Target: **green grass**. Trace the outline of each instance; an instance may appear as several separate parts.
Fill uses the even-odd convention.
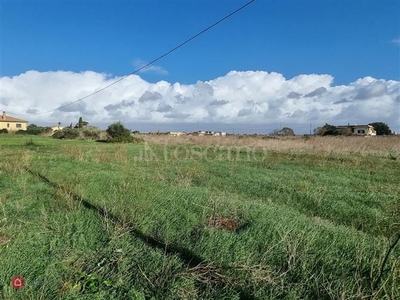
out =
[[[400,298],[400,245],[395,245],[387,259],[379,282],[382,264],[389,247],[400,232],[400,161],[378,156],[341,155],[321,153],[249,152],[244,149],[173,145],[110,144],[82,141],[62,141],[39,137],[3,136],[0,141],[0,299],[330,299],[370,298],[379,299]],[[228,218],[236,222],[238,230],[232,231],[209,225],[208,217]],[[9,283],[14,275],[24,276],[26,283],[23,289],[14,291]]]

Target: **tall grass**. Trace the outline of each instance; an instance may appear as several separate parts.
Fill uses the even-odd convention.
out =
[[[181,144],[190,145],[240,147],[249,147],[266,150],[275,151],[317,153],[357,155],[368,155],[387,156],[391,153],[398,158],[400,155],[400,136],[378,136],[374,137],[352,136],[328,136],[322,137],[316,136],[294,137],[253,136],[229,136],[223,137],[201,136],[180,136],[158,135],[141,135],[148,143],[155,143],[164,145],[169,144]]]
[[[155,140],[149,136],[145,145],[114,145],[80,141],[57,141],[34,137],[35,147],[24,146],[25,139],[1,138],[0,187],[0,298],[11,299],[47,298],[90,299],[223,299],[348,299],[353,298],[394,299],[400,297],[400,245],[393,244],[400,227],[400,189],[398,184],[400,161],[384,153],[398,149],[397,139],[388,139],[379,144],[371,138],[325,139],[337,148],[329,150],[321,144],[323,140],[282,139],[270,140],[202,137],[193,141],[191,137],[165,137]],[[13,275],[25,276],[27,284],[21,291],[13,291],[9,283]],[[356,141],[370,145],[356,149]]]

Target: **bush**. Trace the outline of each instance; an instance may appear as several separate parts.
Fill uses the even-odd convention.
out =
[[[0,134],[7,134],[8,132],[8,130],[4,128],[5,129],[0,129]]]
[[[129,129],[125,128],[123,124],[121,122],[117,122],[110,125],[108,127],[106,131],[110,138],[114,139],[116,138],[120,139],[124,140],[123,139],[131,136],[131,133]]]
[[[96,129],[84,129],[82,132],[83,136],[87,139],[95,139],[95,140],[100,138],[100,135],[101,131]]]
[[[331,135],[339,135],[341,134],[339,130],[338,130],[336,126],[332,125],[326,123],[324,126],[316,128],[314,131],[316,135],[324,136]]]
[[[139,143],[143,142],[143,139],[138,138],[131,136],[131,133],[129,129],[125,128],[123,124],[121,122],[117,122],[112,124],[108,126],[107,130],[106,130],[108,137],[106,141],[109,143]]]
[[[67,127],[57,131],[52,135],[53,138],[62,139],[75,139],[79,137],[80,133],[78,129],[76,129]]]
[[[31,124],[27,126],[27,130],[19,130],[15,133],[17,134],[26,135],[34,135],[47,134],[52,132],[52,131],[51,127],[44,127],[38,126],[34,124]]]
[[[270,135],[277,136],[295,136],[294,130],[288,127],[284,127],[281,129],[276,129],[271,132]]]
[[[30,140],[26,141],[25,146],[39,146],[33,141],[32,137]]]

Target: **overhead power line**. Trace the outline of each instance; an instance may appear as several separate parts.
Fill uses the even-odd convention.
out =
[[[159,56],[148,63],[139,68],[132,72],[122,77],[114,82],[103,87],[87,95],[67,104],[63,105],[51,110],[39,113],[30,114],[25,116],[33,116],[45,114],[50,113],[69,106],[84,100],[107,89],[116,84],[124,80],[130,76],[135,74],[153,64],[158,61],[177,50],[194,39],[198,37],[219,24],[232,16],[242,10],[256,0],[251,0],[237,9],[233,11],[224,17],[215,22],[191,37],[187,39],[183,42],[170,50]],[[15,114],[18,115],[23,115],[21,114]]]

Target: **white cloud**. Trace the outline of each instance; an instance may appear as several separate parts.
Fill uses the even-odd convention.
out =
[[[258,126],[262,128],[266,125],[276,123],[305,125],[312,123],[316,125],[326,123],[339,124],[355,123],[359,124],[380,121],[386,122],[395,130],[399,130],[400,98],[400,81],[376,79],[371,77],[361,78],[347,85],[333,86],[333,77],[329,75],[304,74],[288,79],[279,73],[259,71],[232,71],[225,75],[208,81],[187,85],[176,83],[172,84],[165,81],[150,83],[133,74],[117,84],[84,100],[47,114],[39,114],[79,99],[121,78],[93,72],[76,73],[60,71],[56,72],[45,72],[29,71],[17,76],[0,78],[0,109],[6,110],[12,115],[26,119],[31,123],[47,125],[59,122],[66,124],[77,121],[80,115],[91,124],[102,127],[119,120],[127,124],[185,124],[192,127],[196,124],[220,125],[235,124],[235,127]]]
[[[163,75],[167,75],[168,73],[168,71],[163,68],[163,67],[155,65],[150,65],[140,70],[139,73],[143,73],[147,72],[149,73],[151,72],[157,74]],[[144,67],[147,63],[148,62],[139,59],[135,59],[133,63],[134,67],[137,69]]]
[[[362,87],[358,90],[356,95],[353,99],[361,99],[361,100],[365,99],[369,99],[383,96],[387,94],[387,87],[386,83],[380,80],[378,81],[374,81],[365,83],[361,83]]]
[[[399,46],[400,46],[400,38],[396,38],[398,39],[393,39],[391,42],[396,45]]]

